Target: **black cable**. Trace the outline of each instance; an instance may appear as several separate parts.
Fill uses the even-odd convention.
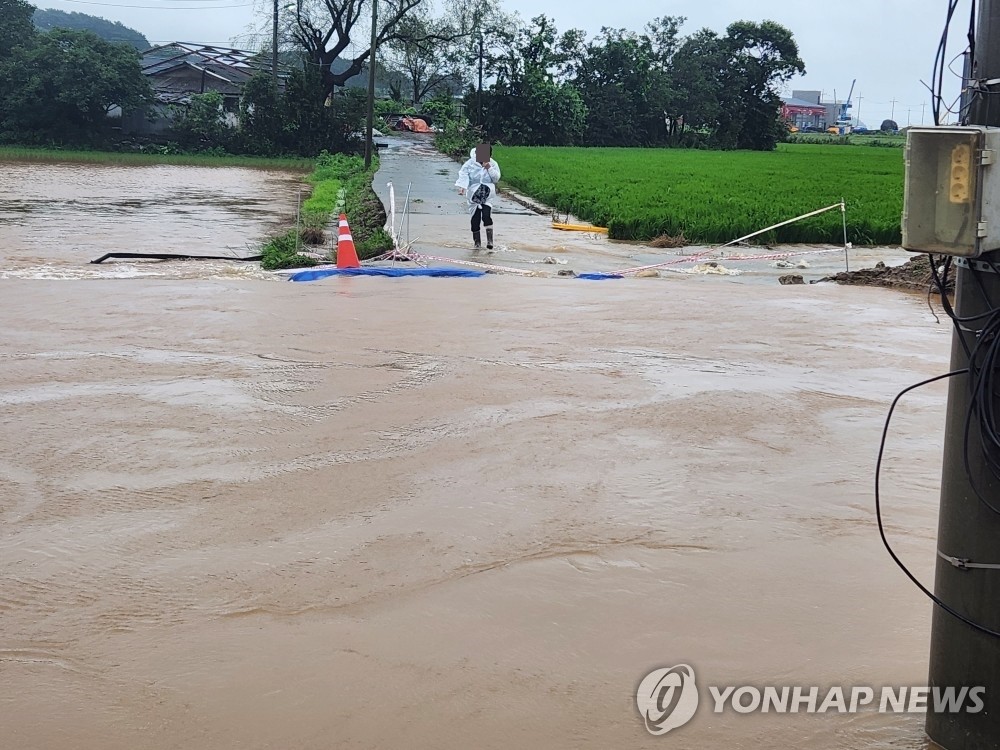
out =
[[[975,316],[969,319],[959,318],[951,305],[947,290],[948,278],[953,262],[952,256],[946,256],[943,265],[941,275],[939,276],[933,255],[928,254],[932,278],[937,286],[943,308],[948,316],[953,322],[958,339],[967,357],[972,354],[963,334],[962,323],[970,322],[985,316]]]
[[[970,389],[969,407],[967,411],[963,439],[964,454],[963,458],[970,485],[982,504],[1000,516],[1000,510],[983,496],[972,477],[969,452],[969,441],[973,417],[977,418],[979,436],[984,462],[996,479],[1000,480],[1000,444],[1000,420],[997,413],[997,368],[1000,364],[1000,308],[994,307],[985,288],[978,269],[974,265],[969,269],[981,290],[988,308],[987,319],[976,333],[976,342],[969,357]],[[1000,270],[989,256],[984,256],[983,262],[989,265],[994,274],[999,274]]]
[[[975,77],[976,29],[976,16],[977,4],[976,0],[972,0],[971,5],[969,27],[967,32],[969,63],[968,69],[969,79],[965,79],[965,71],[963,71],[963,94],[967,85],[971,91],[964,108],[960,108],[960,124],[964,126],[969,124],[969,114],[975,101],[978,96],[977,87],[973,87],[971,82]]]
[[[893,560],[909,579],[935,604],[949,614],[977,630],[991,636],[1000,638],[1000,633],[984,626],[972,620],[945,603],[919,581],[909,570],[891,547],[886,535],[881,511],[880,482],[881,466],[888,432],[894,410],[900,398],[910,391],[928,384],[956,376],[969,373],[968,368],[951,372],[928,379],[907,387],[896,396],[890,407],[884,427],[876,465],[875,480],[875,501],[877,522],[880,535],[884,546]]]
[[[942,306],[954,323],[959,342],[966,356],[970,378],[969,404],[964,419],[962,454],[964,467],[970,486],[980,503],[995,514],[1000,515],[1000,509],[984,496],[972,474],[970,440],[974,419],[979,427],[980,449],[984,462],[994,477],[1000,480],[1000,453],[1000,417],[997,413],[996,403],[999,396],[996,371],[1000,363],[1000,308],[995,306],[974,262],[969,264],[969,272],[982,298],[986,310],[978,315],[961,317],[955,312],[947,296],[948,277],[952,267],[952,256],[946,258],[939,273],[933,257],[929,255],[932,276],[941,296]],[[1000,278],[1000,269],[987,254],[982,260]],[[974,336],[974,343],[971,349],[967,340],[968,336]],[[976,329],[965,326],[966,323],[977,323]]]
[[[963,433],[963,463],[970,486],[979,501],[993,513],[1000,515],[1000,510],[983,496],[973,478],[970,459],[970,437],[974,416],[978,422],[981,450],[985,463],[994,475],[1000,480],[1000,464],[992,457],[1000,448],[1000,436],[995,427],[996,419],[992,396],[993,376],[997,361],[998,339],[997,333],[1000,328],[1000,310],[994,310],[992,319],[981,331],[976,344],[969,359],[970,389],[969,407],[966,411]]]
[[[951,22],[958,5],[958,0],[949,0],[945,24],[935,57],[932,72],[930,89],[932,100],[932,113],[935,125],[940,125],[941,103],[943,99],[943,93],[944,72],[947,66],[946,56],[947,44],[947,39],[950,29]]]

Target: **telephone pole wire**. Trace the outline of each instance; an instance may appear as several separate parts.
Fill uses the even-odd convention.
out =
[[[986,411],[1000,407],[1000,395],[990,388],[983,393],[978,408],[972,410],[971,377],[967,374],[951,377],[945,425],[934,592],[939,600],[981,628],[1000,633],[1000,571],[990,567],[1000,562],[1000,516],[987,507],[980,497],[995,507],[1000,505],[1000,481],[989,464],[999,459],[995,445],[984,445],[982,422]],[[974,713],[928,708],[926,730],[931,739],[946,750],[984,750],[997,747],[1000,740],[1000,639],[963,621],[940,606],[933,607],[929,667],[929,687],[938,688],[985,687],[984,710]],[[958,265],[955,292],[955,314],[961,320],[952,336],[951,370],[970,368],[968,351],[979,343],[991,346],[996,343],[978,341],[987,313],[1000,305],[1000,275],[990,270],[972,270],[966,264]],[[1000,77],[1000,0],[980,0],[972,76],[980,80]],[[980,96],[971,102],[970,124],[1000,126],[1000,107],[991,107],[990,96]],[[1000,251],[992,251],[973,261],[979,269],[999,266]],[[978,367],[994,368],[996,363],[989,361],[972,363]],[[996,200],[997,196],[982,196],[982,200]]]

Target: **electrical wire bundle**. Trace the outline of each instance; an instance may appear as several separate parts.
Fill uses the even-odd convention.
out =
[[[969,483],[979,501],[992,512],[1000,515],[1000,509],[985,497],[972,474],[970,456],[971,450],[970,441],[973,425],[977,424],[982,457],[992,476],[1000,482],[1000,379],[997,371],[1000,366],[1000,307],[990,298],[982,277],[984,273],[1000,274],[1000,269],[987,255],[979,260],[991,269],[980,270],[975,262],[970,262],[969,270],[985,306],[985,311],[978,315],[959,317],[948,298],[947,288],[954,260],[951,256],[936,257],[929,255],[932,278],[941,299],[942,306],[954,325],[961,345],[968,359],[969,367],[928,379],[908,387],[899,393],[891,404],[884,427],[876,465],[875,484],[876,515],[881,539],[891,557],[909,579],[938,606],[953,616],[979,631],[1000,638],[1000,633],[973,621],[944,602],[929,590],[910,572],[891,547],[885,533],[881,509],[880,486],[881,468],[887,435],[894,410],[899,401],[906,393],[931,383],[961,375],[968,375],[969,404],[965,417],[963,436],[963,462]]]
[[[972,0],[967,38],[968,44],[965,50],[949,60],[947,58],[947,42],[953,18],[959,5],[959,0],[949,0],[945,24],[934,60],[930,86],[932,114],[935,125],[941,125],[943,112],[958,115],[960,124],[968,124],[969,112],[974,101],[983,94],[981,85],[971,80],[967,80],[965,72],[959,74],[952,70],[951,72],[962,79],[962,92],[956,102],[963,100],[957,113],[953,110],[955,103],[945,105],[943,97],[945,69],[951,70],[951,64],[959,58],[967,55],[969,60],[975,60],[976,0]],[[970,95],[966,98],[967,90]]]

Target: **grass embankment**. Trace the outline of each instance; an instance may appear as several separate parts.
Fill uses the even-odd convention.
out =
[[[295,157],[280,158],[225,155],[136,153],[51,149],[5,146],[0,146],[0,161],[67,162],[133,166],[144,166],[164,164],[170,165],[214,167],[242,167],[264,169],[309,170],[314,160]]]
[[[358,255],[362,261],[390,250],[393,242],[384,229],[386,218],[385,210],[371,186],[373,174],[379,167],[376,159],[369,170],[365,170],[362,158],[354,156],[322,154],[317,160],[314,171],[306,178],[314,186],[310,198],[303,203],[298,228],[293,227],[267,241],[262,248],[262,268],[269,270],[316,265],[320,261],[300,254],[308,245],[323,245],[326,239],[324,230],[329,224],[342,199]],[[334,254],[332,250],[329,254],[332,261]]]
[[[683,238],[693,244],[727,242],[766,227],[845,200],[848,240],[857,245],[899,244],[903,191],[903,154],[901,149],[843,145],[780,144],[775,152],[592,148],[495,147],[495,155],[509,184],[558,210],[608,228],[610,238],[628,240],[648,240],[664,235]],[[755,239],[761,243],[843,243],[841,211],[830,212],[782,227]]]

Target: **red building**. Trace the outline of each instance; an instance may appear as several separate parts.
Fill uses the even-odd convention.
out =
[[[800,99],[792,98],[782,99],[781,116],[787,122],[800,130],[811,128],[822,130],[826,128],[827,110],[825,106]]]

